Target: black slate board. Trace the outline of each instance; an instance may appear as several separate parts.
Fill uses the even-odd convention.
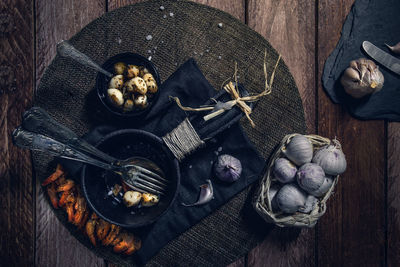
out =
[[[334,103],[343,103],[351,114],[357,118],[362,119],[387,119],[391,121],[400,121],[400,76],[393,73],[382,66],[379,67],[385,77],[385,81],[383,89],[375,94],[358,100],[352,98],[344,92],[339,80],[343,72],[347,67],[350,61],[359,58],[364,57],[370,59],[362,49],[361,45],[364,40],[369,41],[384,50],[390,52],[384,43],[392,45],[400,41],[400,0],[357,0],[354,4],[342,28],[342,35],[336,47],[327,60],[325,64],[322,78],[323,86]]]

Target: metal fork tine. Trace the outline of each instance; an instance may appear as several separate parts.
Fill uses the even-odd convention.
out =
[[[163,181],[167,183],[169,182],[169,181],[157,174],[147,169],[137,165],[133,165],[133,167],[137,169],[139,171],[143,173],[153,177],[157,179],[158,180]]]
[[[158,180],[143,173],[139,172],[136,174],[142,179],[164,187],[167,187],[167,184],[163,183],[163,182]]]
[[[143,193],[147,192],[150,193],[158,195],[165,195],[164,192],[161,192],[157,190],[147,187],[147,186],[135,183],[135,185],[129,184],[129,186],[133,189]]]
[[[138,177],[133,183],[138,184],[142,184],[154,189],[154,190],[165,191],[165,188],[163,187],[161,187],[152,183],[142,179]]]

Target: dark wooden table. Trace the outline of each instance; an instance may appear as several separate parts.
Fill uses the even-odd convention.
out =
[[[269,234],[263,243],[231,266],[400,266],[400,124],[381,121],[360,121],[353,118],[340,106],[331,103],[321,86],[321,75],[325,60],[339,39],[342,25],[354,0],[197,0],[197,2],[218,8],[230,13],[264,36],[282,55],[297,83],[303,102],[309,132],[332,138],[336,136],[341,141],[348,160],[348,170],[341,178],[335,194],[328,202],[328,211],[314,229],[303,229],[299,235],[295,235],[289,230],[276,229]],[[96,256],[72,237],[56,219],[44,198],[41,188],[32,173],[30,154],[14,147],[10,139],[10,133],[20,122],[21,113],[32,105],[35,89],[45,69],[55,55],[55,44],[62,39],[68,39],[92,20],[113,9],[140,1],[106,0],[75,1],[71,0],[1,0],[0,5],[0,133],[0,266],[22,266],[35,264],[39,266],[106,266],[111,264]]]

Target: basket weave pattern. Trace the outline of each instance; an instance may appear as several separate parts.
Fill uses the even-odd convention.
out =
[[[328,191],[323,196],[318,198],[318,203],[309,214],[297,212],[294,214],[286,214],[280,211],[274,212],[272,209],[271,199],[269,197],[269,191],[272,185],[280,183],[272,176],[272,167],[277,159],[284,156],[283,152],[282,152],[293,137],[300,134],[295,133],[295,134],[286,135],[283,139],[279,147],[272,156],[268,165],[267,170],[262,179],[260,185],[258,192],[256,193],[253,205],[258,214],[267,222],[276,224],[281,227],[313,227],[321,216],[326,212],[326,202],[332,194],[335,187],[339,179],[339,175],[335,176],[332,184]],[[305,135],[311,142],[315,151],[321,147],[333,143],[329,139],[316,135]]]

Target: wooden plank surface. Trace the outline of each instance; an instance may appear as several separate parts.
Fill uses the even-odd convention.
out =
[[[389,123],[388,129],[387,162],[388,160],[387,170],[388,174],[387,189],[387,259],[387,264],[392,267],[399,266],[400,262],[400,123]]]
[[[55,45],[61,40],[69,39],[73,35],[85,26],[85,25],[105,12],[105,2],[101,0],[80,1],[66,0],[47,1],[43,0],[38,0],[36,3],[36,47],[37,51],[36,56],[36,84],[38,85],[41,76],[55,55]],[[104,266],[104,260],[96,256],[89,250],[78,242],[65,228],[57,219],[50,208],[45,198],[41,187],[38,180],[36,183],[36,258],[35,262],[37,266]]]
[[[320,80],[324,62],[335,46],[340,37],[340,32],[346,15],[350,10],[353,0],[332,1],[328,0],[320,0],[318,8],[318,80],[319,84],[318,91],[318,134],[332,138],[336,137],[342,142],[348,163],[348,168],[341,178],[335,194],[329,201],[327,211],[318,224],[317,247],[318,253],[317,262],[318,266],[379,266],[385,264],[385,202],[385,172],[385,126],[383,121],[360,121],[353,118],[346,112],[342,106],[334,105],[323,91]]]
[[[33,264],[34,258],[34,211],[34,194],[32,188],[32,168],[29,151],[19,149],[12,145],[10,136],[13,130],[21,122],[21,113],[32,104],[33,75],[34,71],[33,60],[33,0],[20,0],[14,1],[8,0],[0,2],[0,85],[0,230],[0,265],[28,266]]]
[[[293,76],[299,89],[303,104],[308,132],[312,133],[315,132],[315,69],[313,68],[315,61],[315,1],[309,1],[295,0],[285,1],[263,0],[264,1],[249,0],[248,5],[248,25],[253,29],[262,34],[281,55],[287,65]],[[315,233],[314,229],[282,229],[275,226],[265,239],[263,243],[249,253],[248,258],[248,266],[309,266],[314,265],[314,239]]]

